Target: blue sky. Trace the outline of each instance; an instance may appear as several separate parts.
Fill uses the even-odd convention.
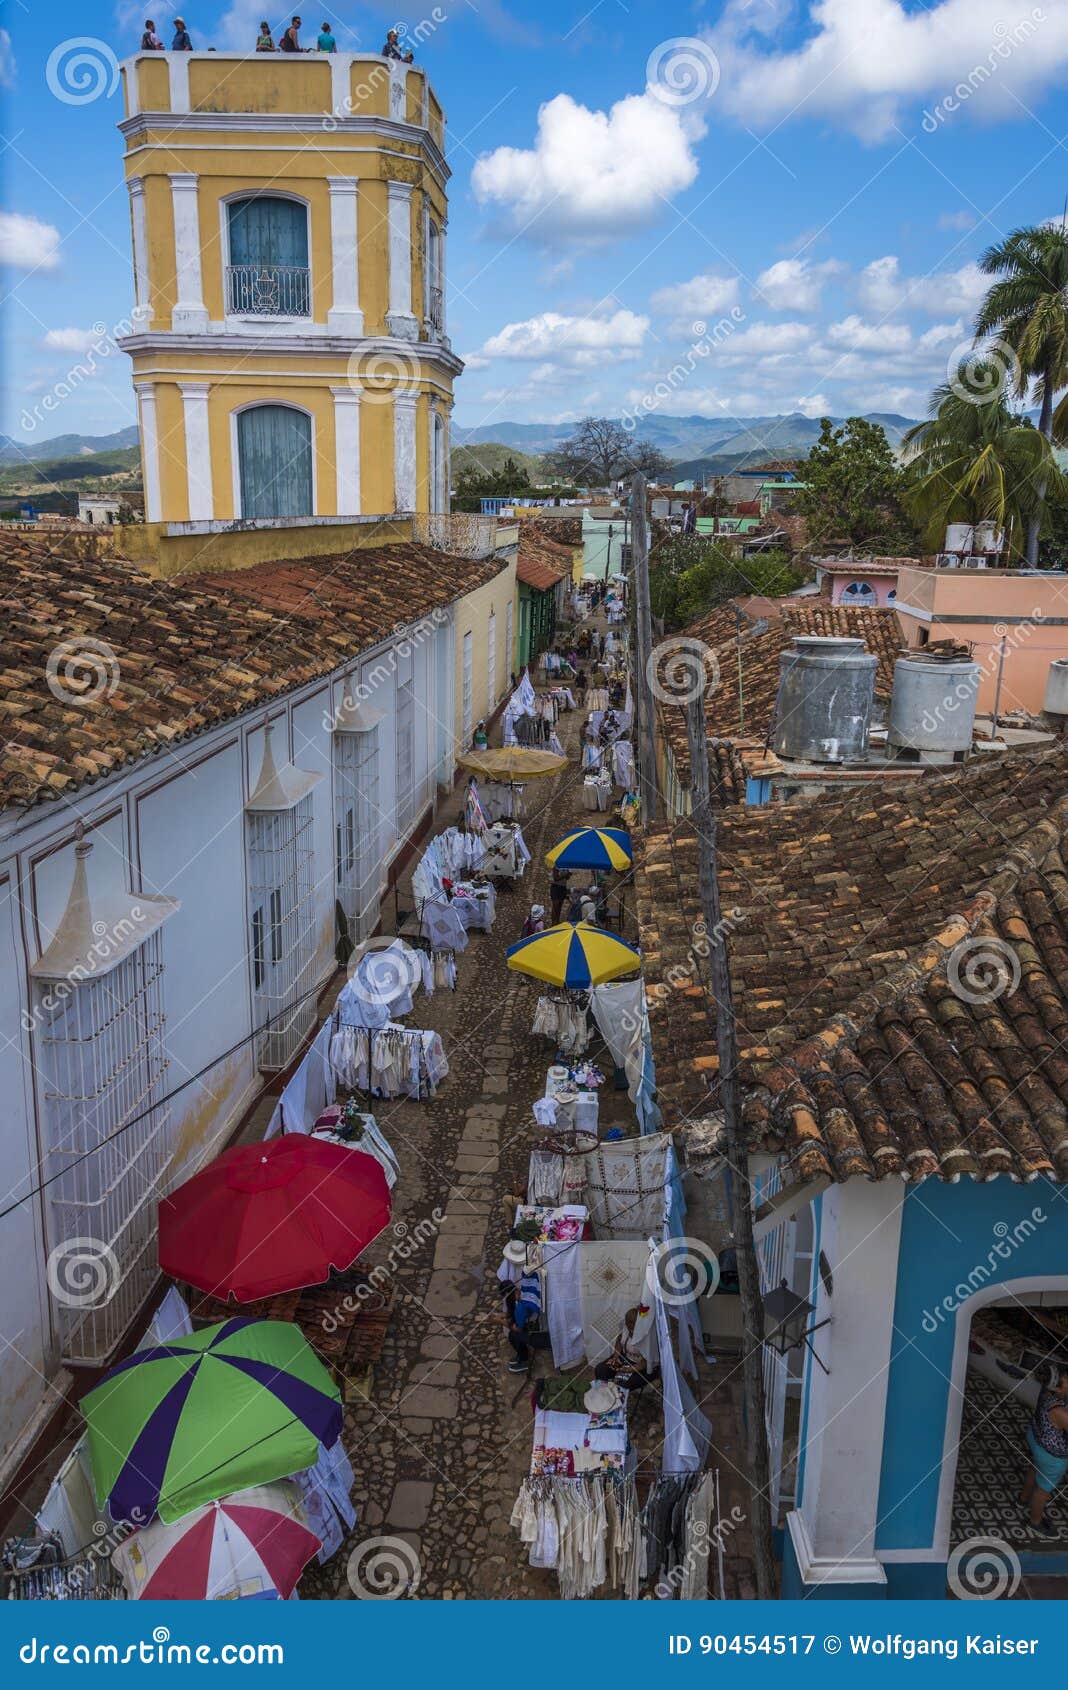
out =
[[[981,251],[1013,226],[1060,214],[1068,191],[1068,7],[1063,0],[714,0],[670,10],[652,0],[445,0],[403,14],[406,25],[430,24],[419,54],[448,113],[452,175],[449,238],[450,336],[470,366],[458,385],[456,420],[466,426],[509,420],[567,420],[587,413],[747,415],[888,410],[922,415],[929,391],[970,337]],[[144,11],[131,5],[17,4],[8,6],[0,52],[7,148],[0,240],[8,349],[2,430],[26,444],[63,432],[108,433],[134,420],[127,361],[118,351],[98,358],[94,375],[70,378],[92,336],[122,321],[133,302],[128,215],[109,57],[135,49]],[[252,44],[262,0],[202,8],[183,6],[196,46]],[[63,45],[83,36],[100,43],[97,96],[75,104],[52,89],[65,75]],[[332,15],[341,47],[376,51],[395,13],[348,5]],[[70,394],[42,421],[40,400],[60,383]],[[177,8],[155,4],[158,25]]]

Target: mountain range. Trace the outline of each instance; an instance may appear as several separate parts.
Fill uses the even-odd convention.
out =
[[[740,454],[804,455],[819,437],[820,420],[797,412],[753,417],[646,416],[637,432],[639,438],[659,448],[673,460],[696,460],[711,456],[736,456]],[[553,451],[574,432],[574,424],[540,423],[518,423],[507,420],[470,428],[453,423],[452,438],[454,445],[474,445],[492,441],[535,455]],[[884,428],[891,445],[896,447],[907,429],[917,420],[892,413],[868,413],[866,419]],[[845,419],[832,417],[831,421],[838,427]]]
[[[65,434],[45,440],[17,440],[0,434],[0,465],[15,465],[28,462],[39,462],[93,455],[134,447],[139,444],[139,433],[136,424],[105,436],[87,436],[75,434]]]

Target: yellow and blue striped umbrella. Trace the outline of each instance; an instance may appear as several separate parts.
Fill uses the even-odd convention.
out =
[[[641,961],[639,950],[610,932],[587,922],[565,922],[520,940],[508,949],[507,966],[549,984],[570,989],[584,989],[613,980],[637,969]]]
[[[568,870],[624,871],[630,867],[632,859],[630,836],[621,829],[580,828],[569,834],[546,853],[547,866]]]

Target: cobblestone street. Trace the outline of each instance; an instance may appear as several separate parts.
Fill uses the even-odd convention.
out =
[[[544,853],[568,828],[594,819],[580,809],[579,736],[583,715],[562,716],[558,730],[572,762],[560,776],[527,785],[524,833],[532,858],[523,880],[499,893],[494,932],[474,935],[458,962],[458,989],[417,1000],[418,1021],[441,1032],[451,1071],[434,1100],[380,1104],[375,1114],[401,1161],[392,1224],[364,1261],[392,1263],[398,1299],[370,1401],[349,1406],[345,1439],[356,1474],[357,1527],[341,1552],[302,1581],[305,1596],[349,1598],[347,1566],[352,1551],[376,1537],[402,1538],[418,1561],[420,1598],[557,1598],[556,1576],[529,1567],[508,1518],[529,1462],[532,1424],[528,1380],[506,1372],[511,1355],[499,1317],[495,1272],[507,1234],[501,1197],[525,1186],[530,1145],[537,1130],[531,1104],[542,1095],[552,1051],[529,1033],[539,987],[506,967],[505,950],[517,937],[531,901],[548,902]],[[739,1376],[729,1364],[706,1371],[699,1394],[714,1428],[724,1515],[745,1502]],[[634,1436],[641,1458],[654,1467],[662,1433],[658,1393],[651,1390]],[[727,1595],[750,1595],[744,1526],[727,1546]],[[608,1084],[601,1093],[601,1123],[635,1131],[633,1106]],[[536,1371],[548,1370],[548,1357],[537,1357]]]

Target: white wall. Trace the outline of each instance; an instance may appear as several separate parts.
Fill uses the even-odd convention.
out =
[[[88,861],[91,891],[124,890],[178,899],[182,906],[162,928],[172,1160],[167,1184],[173,1185],[210,1157],[234,1130],[262,1083],[255,1066],[247,900],[245,803],[257,779],[263,755],[265,710],[256,710],[115,778],[85,789],[68,804],[41,806],[23,816],[0,813],[0,1084],[4,1180],[9,1203],[35,1185],[46,1101],[35,1094],[34,1037],[20,1022],[31,1001],[28,969],[51,939],[68,901],[73,871],[75,826],[81,819],[94,846]],[[371,701],[380,711],[379,810],[373,844],[384,890],[390,856],[406,843],[396,822],[395,652],[387,645],[269,708],[276,761],[323,774],[312,795],[315,853],[316,983],[325,983],[333,971],[335,880],[331,708],[356,681],[373,682]],[[16,1462],[40,1412],[59,1362],[46,1284],[41,1195],[34,1195],[0,1223],[0,1472]],[[416,679],[415,737],[420,800],[413,824],[433,790],[439,742],[439,663],[453,664],[432,622],[412,644]]]

